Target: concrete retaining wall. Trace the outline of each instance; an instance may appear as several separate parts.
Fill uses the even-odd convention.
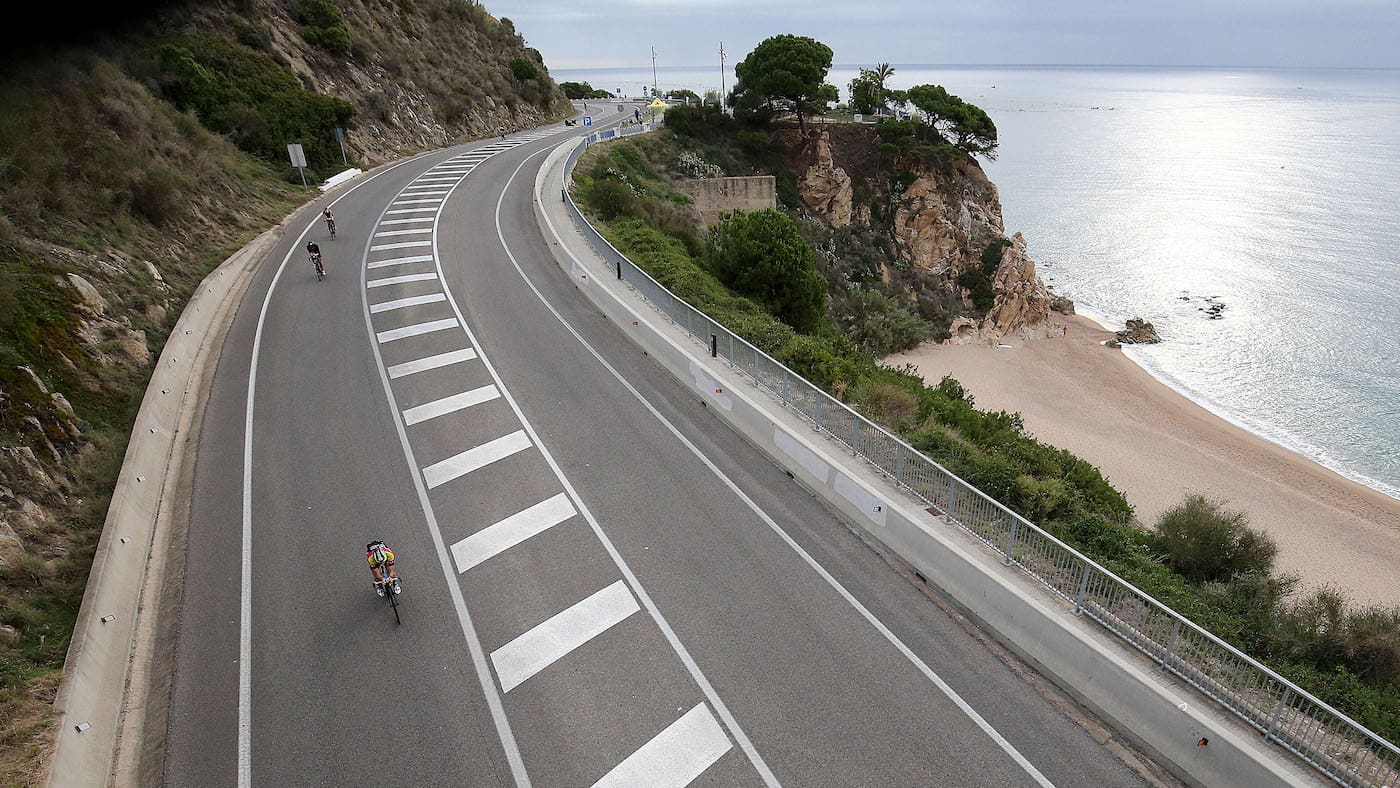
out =
[[[1251,729],[1072,611],[1049,593],[1000,561],[967,535],[923,509],[918,501],[894,488],[865,463],[856,460],[719,359],[616,278],[614,268],[595,253],[574,225],[560,198],[566,162],[575,143],[566,143],[550,155],[536,180],[536,215],[561,267],[572,275],[578,287],[603,313],[736,430],[862,530],[894,552],[975,618],[987,631],[1189,783],[1212,786],[1322,785],[1321,777],[1281,751],[1268,745]]]
[[[712,224],[722,215],[737,210],[749,211],[777,208],[775,176],[751,176],[747,177],[726,177],[676,181],[675,188],[692,199],[692,207],[705,226]]]

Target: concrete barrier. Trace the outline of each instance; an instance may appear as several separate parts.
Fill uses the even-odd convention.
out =
[[[1003,566],[996,556],[889,483],[865,463],[856,460],[723,361],[718,359],[616,277],[612,263],[601,259],[574,225],[562,198],[567,160],[576,143],[571,141],[549,154],[536,179],[534,202],[536,216],[559,265],[570,274],[579,290],[638,344],[737,431],[865,533],[892,551],[962,608],[988,632],[1184,780],[1206,786],[1323,785],[1321,777],[1279,749],[1266,745],[1257,733],[1086,620],[1042,588]]]

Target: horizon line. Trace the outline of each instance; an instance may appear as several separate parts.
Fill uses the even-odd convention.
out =
[[[1121,63],[912,63],[890,63],[892,67],[916,68],[1120,68],[1143,69],[1246,69],[1269,70],[1345,70],[1368,71],[1400,71],[1400,65],[1381,66],[1355,65],[1279,65],[1215,64],[1143,64]],[[548,69],[552,71],[606,71],[651,70],[652,66],[644,63],[630,66],[564,66]],[[700,70],[717,68],[715,63],[654,67],[657,72],[672,70]],[[876,64],[872,62],[833,63],[832,69],[858,68]],[[732,70],[734,63],[727,65],[727,70]]]

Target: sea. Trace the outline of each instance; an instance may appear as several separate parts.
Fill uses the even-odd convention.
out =
[[[1075,300],[1079,312],[1115,329],[1134,316],[1152,321],[1164,341],[1125,349],[1128,355],[1161,381],[1228,420],[1389,495],[1400,498],[1400,119],[1400,70],[1046,66],[945,66],[896,64],[890,87],[937,84],[986,110],[999,129],[999,152],[984,168],[999,188],[1007,233],[1023,232],[1039,272],[1055,292]],[[554,70],[553,77],[637,95],[654,80],[651,68]],[[662,89],[720,90],[722,73],[716,67],[658,68],[654,82]],[[844,93],[859,66],[835,66],[827,79]],[[722,75],[726,89],[734,86],[732,69]]]

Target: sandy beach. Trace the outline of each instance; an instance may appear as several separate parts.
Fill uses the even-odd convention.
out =
[[[1333,586],[1361,604],[1400,605],[1400,502],[1219,418],[1157,380],[1118,351],[1099,344],[1113,335],[1086,318],[1070,317],[1064,337],[1029,341],[1007,339],[1008,347],[927,345],[886,359],[896,366],[911,362],[931,384],[951,374],[974,396],[977,407],[1021,412],[1027,430],[1049,444],[1067,449],[1097,465],[1113,485],[1124,491],[1143,523],[1153,523],[1159,514],[1194,491],[1223,500],[1232,508],[1246,512],[1252,526],[1266,530],[1279,542],[1278,569],[1302,576],[1304,586]]]

